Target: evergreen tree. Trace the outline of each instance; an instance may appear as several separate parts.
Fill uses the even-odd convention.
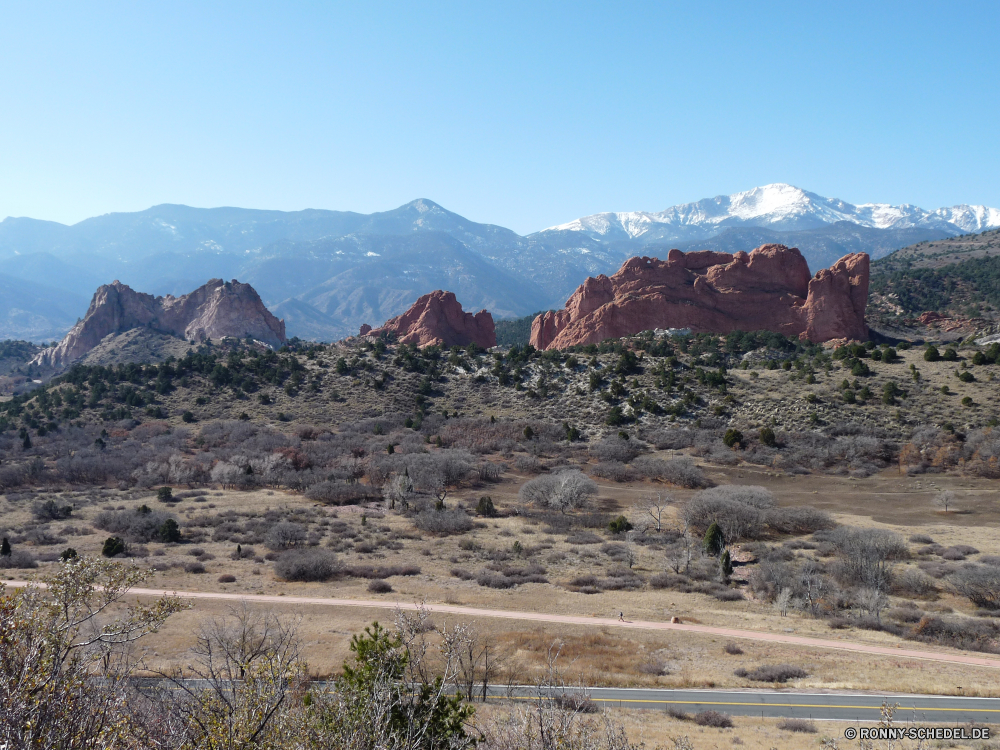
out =
[[[180,529],[177,523],[174,519],[168,518],[162,525],[159,531],[160,539],[165,543],[175,543],[180,541],[181,537]]]
[[[720,555],[725,547],[725,540],[722,531],[716,522],[713,521],[707,530],[703,542],[703,548],[706,554],[716,557]]]
[[[11,546],[7,537],[4,537],[0,543],[0,557],[10,557],[12,553]]]
[[[728,550],[723,550],[719,563],[720,569],[720,574],[723,581],[728,581],[731,576],[733,571],[733,567],[730,554]]]

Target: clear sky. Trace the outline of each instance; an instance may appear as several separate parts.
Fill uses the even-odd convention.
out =
[[[390,209],[422,196],[474,220],[499,224],[524,233],[602,210],[650,210],[779,181],[852,202],[912,203],[928,209],[965,202],[1000,206],[1000,2],[565,2],[253,3],[171,2],[61,3],[0,1],[0,214],[67,222],[113,211],[134,211],[163,202],[292,210],[309,207],[367,212]]]

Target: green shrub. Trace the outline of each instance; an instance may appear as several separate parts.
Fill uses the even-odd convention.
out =
[[[492,518],[497,516],[497,511],[491,497],[489,496],[484,496],[479,499],[476,509],[477,515],[484,517]]]
[[[106,539],[102,548],[102,555],[105,557],[112,558],[127,551],[127,546],[125,542],[121,537],[114,536]]]
[[[610,522],[608,527],[612,534],[621,534],[631,530],[633,526],[624,515],[621,515]]]
[[[731,448],[738,445],[742,445],[744,438],[743,434],[740,431],[730,427],[724,434],[723,441],[726,446]]]

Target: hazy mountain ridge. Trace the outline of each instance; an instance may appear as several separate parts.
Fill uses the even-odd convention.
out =
[[[616,271],[627,258],[637,255],[664,257],[670,248],[738,251],[773,242],[799,247],[814,272],[850,252],[869,252],[875,259],[920,241],[941,239],[960,233],[955,222],[1000,222],[1000,212],[982,207],[958,207],[929,212],[911,206],[851,205],[784,185],[771,186],[674,207],[660,213],[600,214],[526,236],[500,226],[474,222],[422,198],[393,210],[371,214],[313,209],[291,212],[233,208],[201,209],[168,203],[135,213],[112,213],[69,225],[23,218],[0,221],[0,276],[10,279],[0,316],[0,337],[42,339],[61,336],[86,310],[86,302],[98,286],[116,279],[146,293],[180,295],[212,278],[238,279],[252,285],[275,314],[287,316],[289,336],[330,340],[354,333],[362,322],[376,326],[404,310],[421,295],[438,287],[453,290],[467,310],[490,309],[498,319],[560,306],[586,277]]]

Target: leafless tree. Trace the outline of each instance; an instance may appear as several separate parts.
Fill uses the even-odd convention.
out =
[[[953,508],[955,501],[955,493],[947,490],[938,493],[933,499],[933,504],[944,512],[948,512]]]
[[[193,746],[225,750],[263,745],[289,695],[291,681],[302,674],[304,666],[299,659],[299,645],[295,622],[252,608],[244,601],[233,607],[225,617],[206,620],[197,634],[195,644],[191,650],[194,659],[187,669],[201,681],[195,685],[180,679],[178,674],[169,675],[180,696],[174,702],[174,710],[188,728]]]
[[[519,496],[522,501],[544,507],[558,509],[564,513],[570,509],[585,508],[590,497],[598,493],[598,488],[595,482],[578,470],[570,470],[551,475],[546,475],[526,482],[519,491]]]
[[[874,588],[862,588],[856,594],[855,599],[858,605],[867,613],[880,621],[881,612],[888,606],[889,600],[885,593],[881,590]]]
[[[897,534],[888,530],[875,528],[865,529],[843,527],[833,532],[833,540],[840,554],[840,568],[842,578],[849,582],[863,587],[886,591],[890,586],[893,566],[896,561],[905,557],[908,553],[907,547],[903,539]]]
[[[646,502],[646,510],[653,522],[652,526],[657,533],[662,532],[663,514],[673,502],[673,498],[668,495],[665,496],[661,493],[657,493],[656,498],[649,498]]]

